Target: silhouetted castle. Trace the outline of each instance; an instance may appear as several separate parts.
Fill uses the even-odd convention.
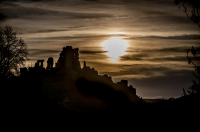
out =
[[[83,68],[81,68],[79,58],[79,52],[78,54],[79,49],[77,48],[73,49],[72,46],[66,46],[60,54],[60,56],[56,64],[55,63],[55,67],[53,67],[54,63],[54,59],[52,57],[48,58],[47,63],[47,65],[46,70],[43,66],[43,64],[44,60],[39,60],[35,63],[35,67],[29,67],[29,69],[25,68],[20,68],[21,77],[29,75],[36,75],[36,76],[48,74],[51,72],[56,73],[60,73],[65,74],[69,74],[66,72],[70,72],[73,71],[82,76],[88,78],[90,78],[90,80],[97,80],[103,82],[101,83],[106,83],[117,87],[121,89],[127,89],[131,90],[136,96],[136,89],[131,86],[132,85],[128,86],[128,81],[126,80],[121,80],[121,82],[115,83],[113,83],[112,78],[106,74],[102,76],[97,74],[99,73],[93,68],[89,68],[91,67],[87,66],[85,60]]]
[[[61,51],[60,56],[56,64],[56,68],[72,68],[77,71],[81,69],[80,67],[79,56],[79,52],[78,54],[79,49],[78,48],[72,49],[72,46],[66,46],[65,48],[64,46],[62,53]]]

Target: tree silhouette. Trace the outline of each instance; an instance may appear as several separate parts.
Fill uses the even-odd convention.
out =
[[[20,38],[19,40],[16,36],[16,33],[11,26],[5,26],[4,28],[0,28],[0,79],[7,79],[15,74],[16,75],[20,74],[19,73],[18,69],[19,67],[24,65],[24,63],[28,58],[27,59],[28,52],[26,43]]]
[[[187,54],[188,62],[189,64],[193,64],[195,67],[195,72],[196,70],[199,75],[200,73],[200,66],[197,65],[197,63],[196,65],[194,61],[197,60],[195,61],[200,61],[200,55],[199,57],[200,53],[200,48],[194,48],[192,45],[192,48],[187,50]],[[193,59],[190,57],[189,57],[188,53],[191,53],[193,55]],[[200,77],[198,77],[193,71],[194,76],[198,79],[200,79]]]
[[[195,70],[197,73],[196,75],[193,71],[193,74],[199,81],[197,84],[195,80],[193,80],[193,85],[190,87],[189,87],[187,91],[189,94],[196,93],[200,92],[200,76],[199,78],[200,73],[200,66],[196,65],[199,64],[200,58],[200,48],[194,48],[192,45],[192,48],[187,50],[187,54],[188,62],[189,64],[193,64],[195,66]],[[190,52],[193,56],[193,58],[188,55]],[[195,62],[196,60],[196,64]],[[198,73],[199,75],[197,75]]]
[[[184,11],[189,18],[200,27],[200,12],[199,14],[200,7],[199,0],[176,0],[174,1],[175,5],[179,5],[179,10],[181,6],[184,8]],[[189,13],[188,9],[190,9],[191,13]]]
[[[199,11],[200,9],[200,5],[198,0],[176,0],[174,1],[175,5],[179,5],[179,10],[181,5],[184,9],[184,11],[189,18],[200,27],[200,15]],[[199,47],[195,48],[192,45],[192,48],[188,49],[187,52],[188,63],[191,64],[193,64],[195,67],[195,72],[196,70],[199,75],[200,73],[200,66],[196,65],[199,64],[200,58],[200,49]],[[200,77],[193,72],[193,74],[199,81],[197,84],[195,80],[193,80],[193,85],[190,87],[189,87],[187,91],[189,95],[190,94],[200,92]],[[186,94],[184,88],[183,87],[183,92],[185,96]],[[193,57],[191,57],[190,58],[189,53],[191,53]],[[188,10],[190,7],[191,13],[188,12]],[[195,62],[196,60],[196,64]]]
[[[187,91],[189,93],[187,94],[199,93],[200,91],[200,86],[198,82],[197,84],[195,80],[193,80],[193,85],[189,87]]]

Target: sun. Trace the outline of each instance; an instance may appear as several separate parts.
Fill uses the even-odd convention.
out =
[[[118,62],[119,55],[120,56],[122,56],[126,54],[125,52],[127,49],[128,45],[126,41],[122,39],[118,38],[112,38],[108,40],[107,40],[102,43],[102,47],[104,47],[104,50],[107,51],[109,51],[105,54],[109,56],[111,61],[114,62]]]

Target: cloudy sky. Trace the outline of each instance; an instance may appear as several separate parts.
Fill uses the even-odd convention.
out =
[[[63,46],[71,46],[74,48],[79,48],[79,56],[82,67],[84,59],[90,67],[96,69],[100,75],[107,74],[111,76],[114,82],[120,81],[122,79],[127,79],[132,86],[136,88],[138,95],[144,98],[179,97],[182,95],[182,88],[187,88],[192,85],[192,80],[196,78],[192,74],[195,68],[187,63],[186,50],[192,46],[199,46],[200,42],[200,31],[198,25],[193,23],[185,14],[182,9],[175,5],[172,0],[83,0],[1,0],[0,5],[0,26],[10,25],[17,31],[17,35],[26,42],[30,53],[29,55],[30,61],[26,62],[26,66],[33,66],[37,59],[43,59],[47,61],[48,57],[53,57],[56,63]]]

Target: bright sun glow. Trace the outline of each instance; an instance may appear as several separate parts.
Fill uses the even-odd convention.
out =
[[[112,38],[112,39],[104,41],[102,45],[103,46],[105,51],[109,51],[105,54],[107,55],[112,58],[110,58],[111,61],[116,63],[118,60],[119,56],[121,56],[125,55],[125,51],[127,50],[128,45],[126,41],[122,39],[118,38]]]
[[[124,34],[124,32],[109,32],[111,33],[107,33],[110,34],[115,35],[120,34]]]

